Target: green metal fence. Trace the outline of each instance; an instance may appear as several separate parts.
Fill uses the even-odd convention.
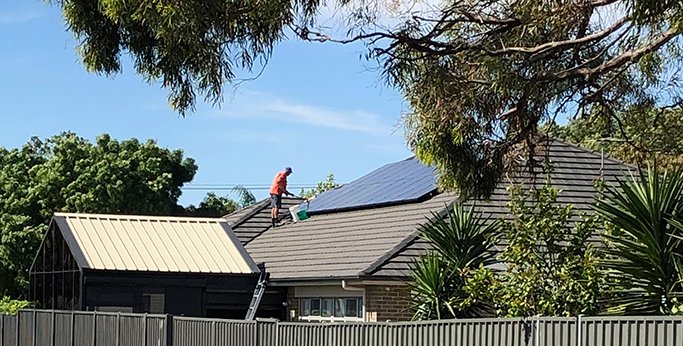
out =
[[[298,323],[269,320],[247,321],[181,317],[158,315],[68,311],[23,310],[16,316],[0,316],[0,346],[395,346],[504,346],[615,346],[619,345],[640,346],[683,346],[683,317],[594,317],[506,319],[472,319],[418,322],[354,323]]]

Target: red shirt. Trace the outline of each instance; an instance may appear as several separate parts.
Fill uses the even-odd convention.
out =
[[[280,195],[284,193],[286,190],[287,183],[287,179],[286,172],[284,171],[276,174],[272,185],[270,190],[270,194]]]

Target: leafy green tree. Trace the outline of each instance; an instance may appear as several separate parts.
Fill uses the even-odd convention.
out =
[[[433,219],[420,227],[420,236],[434,246],[433,251],[421,257],[412,264],[411,273],[412,279],[411,294],[415,312],[414,319],[418,320],[469,317],[485,315],[491,308],[490,304],[469,301],[465,304],[468,296],[464,289],[465,283],[475,270],[494,263],[494,254],[488,250],[495,244],[500,225],[495,221],[491,222],[475,212],[474,206],[466,211],[460,203],[447,208],[447,214],[443,216],[433,214]]]
[[[107,135],[99,136],[94,144],[72,133],[63,133],[44,141],[34,138],[21,148],[9,149],[0,148],[0,265],[0,293],[15,297],[25,296],[27,284],[27,273],[40,241],[54,212],[121,213],[167,215],[182,213],[183,208],[177,204],[182,185],[192,180],[197,169],[194,160],[183,157],[182,151],[161,148],[152,140],[142,143],[133,139],[118,142]]]
[[[186,208],[185,214],[189,216],[206,217],[212,217],[217,218],[231,213],[238,209],[240,206],[237,202],[227,197],[219,196],[212,192],[209,192],[199,204],[198,206],[191,205]]]
[[[302,188],[300,192],[299,196],[306,199],[311,199],[322,193],[326,191],[335,189],[342,186],[336,182],[335,178],[333,173],[329,173],[323,181],[317,183],[315,187],[307,190]]]
[[[560,138],[597,151],[603,150],[607,154],[633,164],[643,165],[648,164],[666,168],[673,168],[683,163],[683,109],[677,107],[673,109],[642,106],[621,113],[612,118],[588,115],[574,119],[563,126],[551,125],[548,132]]]
[[[242,208],[247,207],[256,203],[257,202],[256,198],[251,191],[243,186],[235,186],[232,191],[238,195],[238,203],[240,208]]]
[[[678,170],[661,173],[651,169],[626,181],[622,181],[617,185],[607,185],[595,208],[597,213],[612,226],[606,234],[609,246],[604,250],[607,256],[604,263],[610,277],[611,291],[609,312],[620,314],[670,314],[680,311],[679,302],[683,295],[683,268],[680,263],[683,252],[683,172]]]
[[[594,314],[601,310],[600,300],[606,292],[605,274],[600,267],[598,252],[590,245],[589,239],[599,225],[596,217],[578,217],[571,205],[561,206],[556,203],[559,191],[547,183],[540,187],[526,190],[520,185],[510,186],[511,199],[508,205],[511,218],[498,221],[497,225],[482,222],[482,216],[472,209],[466,214],[456,211],[454,215],[466,215],[465,220],[481,220],[465,223],[467,227],[456,226],[443,220],[438,223],[439,227],[429,224],[422,229],[423,236],[437,251],[422,257],[413,267],[413,299],[419,319],[434,319],[458,317],[484,317],[494,315],[506,317],[535,316],[570,316],[578,314]],[[480,235],[474,237],[463,237],[464,234]],[[495,231],[486,228],[495,226]],[[467,261],[476,257],[476,262]]]
[[[30,302],[23,300],[14,300],[7,296],[3,296],[0,300],[0,314],[16,315],[19,310],[27,308],[31,305]]]
[[[443,1],[423,11],[416,10],[414,1],[392,3],[393,24],[378,22],[387,8],[382,2],[337,0],[332,2],[313,0],[268,1],[181,0],[170,3],[136,0],[51,0],[61,7],[68,28],[80,41],[79,53],[87,70],[108,75],[121,71],[120,58],[124,51],[131,56],[137,72],[147,80],[157,81],[170,90],[170,104],[182,113],[193,108],[196,98],[203,96],[214,103],[221,100],[224,85],[239,78],[236,68],[250,69],[267,62],[275,44],[283,40],[290,28],[301,38],[312,41],[363,42],[369,46],[368,57],[377,59],[387,82],[403,93],[411,108],[405,119],[408,144],[421,160],[437,167],[442,187],[459,189],[463,195],[487,195],[495,188],[503,172],[514,166],[520,152],[533,153],[538,127],[569,109],[612,117],[620,111],[642,103],[658,104],[679,101],[680,91],[676,84],[683,26],[683,6],[679,0],[583,0]],[[336,6],[343,8],[341,21],[348,24],[349,37],[334,39],[322,32],[316,24],[316,13],[321,6]]]
[[[540,315],[545,316],[573,316],[579,314],[594,314],[600,311],[599,301],[605,291],[605,277],[600,268],[598,252],[591,246],[590,238],[600,228],[599,220],[594,216],[577,215],[571,205],[560,206],[557,201],[560,192],[547,181],[543,186],[525,191],[522,185],[510,186],[511,199],[508,205],[512,218],[504,222],[502,228],[502,242],[506,244],[499,258],[506,270],[498,275],[499,282],[489,286],[495,290],[491,293],[501,316],[511,317]]]
[[[259,0],[238,1],[216,0],[195,1],[183,0],[170,3],[136,0],[50,0],[62,8],[62,13],[70,29],[80,41],[79,51],[85,66],[90,71],[109,75],[120,72],[122,67],[120,57],[124,51],[132,56],[136,71],[146,79],[157,81],[170,90],[169,101],[173,107],[183,113],[193,108],[198,94],[214,102],[221,101],[224,82],[236,79],[236,69],[242,68],[248,70],[268,60],[274,45],[285,38],[285,30],[296,23],[310,22],[322,4],[319,0],[299,0],[281,1]]]

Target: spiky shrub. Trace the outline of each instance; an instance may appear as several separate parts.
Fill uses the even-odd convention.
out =
[[[469,317],[482,315],[491,310],[491,305],[484,303],[468,303],[468,294],[463,289],[466,281],[478,268],[490,265],[495,261],[494,254],[488,250],[495,244],[499,229],[499,223],[481,217],[473,206],[466,210],[460,203],[446,208],[446,215],[432,214],[432,219],[420,227],[421,237],[432,245],[433,250],[415,261],[412,266],[412,299],[415,311],[414,320]]]
[[[647,173],[641,171],[639,175],[606,187],[603,195],[599,196],[594,210],[611,225],[605,235],[609,245],[604,249],[606,256],[603,265],[608,271],[613,294],[610,295],[608,312],[618,314],[671,314],[674,307],[683,294],[681,259],[683,251],[683,170],[666,171],[662,175],[655,169],[649,168]]]

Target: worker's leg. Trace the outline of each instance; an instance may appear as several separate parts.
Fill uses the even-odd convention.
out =
[[[278,215],[277,199],[277,195],[272,194],[270,195],[271,199],[271,218],[272,226],[275,228]]]

